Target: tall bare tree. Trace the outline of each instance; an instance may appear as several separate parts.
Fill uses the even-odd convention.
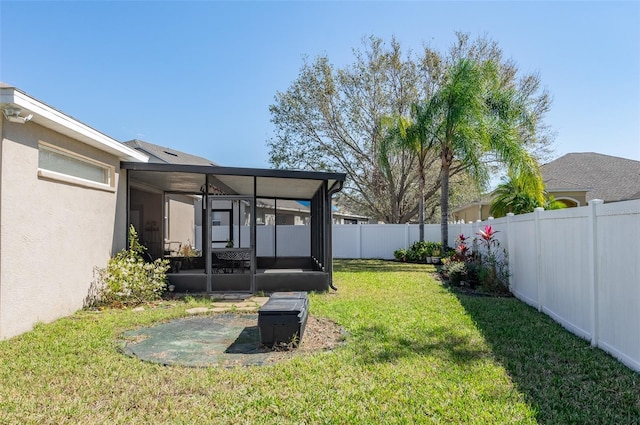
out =
[[[327,56],[320,56],[311,61],[305,60],[298,76],[286,91],[277,93],[270,110],[275,129],[274,137],[268,141],[271,164],[275,167],[347,172],[347,184],[341,195],[343,204],[356,211],[389,223],[404,223],[415,218],[423,210],[430,218],[440,204],[440,189],[442,181],[440,154],[435,155],[436,161],[432,161],[433,152],[413,149],[410,145],[388,150],[382,125],[383,117],[411,117],[411,108],[423,106],[426,99],[431,99],[445,82],[450,69],[461,56],[477,60],[493,60],[500,65],[502,85],[515,85],[517,69],[512,62],[503,60],[497,44],[484,38],[471,41],[467,34],[458,34],[456,42],[444,55],[426,46],[419,55],[403,52],[399,42],[393,39],[387,44],[381,38],[369,37],[363,41],[363,49],[353,49],[354,63],[340,68],[333,67]],[[465,164],[454,160],[448,171],[449,181],[468,187],[470,182],[465,173]],[[543,152],[549,141],[535,133],[522,133],[527,149]],[[538,92],[539,78],[534,75],[520,89]],[[482,158],[489,166],[497,159],[488,154]]]
[[[383,136],[380,127],[380,118],[384,116],[409,114],[412,103],[422,96],[423,91],[417,62],[409,55],[404,55],[399,43],[394,39],[387,45],[380,38],[370,37],[364,41],[364,49],[353,49],[354,63],[337,70],[326,56],[317,57],[313,62],[305,61],[298,77],[285,92],[277,92],[275,104],[269,107],[276,128],[275,137],[269,141],[271,164],[278,167],[339,171],[348,173],[347,185],[343,191],[342,202],[354,210],[386,222],[405,223],[417,214],[417,177],[414,171],[415,154],[409,149],[386,152],[387,158],[383,163],[379,161]]]

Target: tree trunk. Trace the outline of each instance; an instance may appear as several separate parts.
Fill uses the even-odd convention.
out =
[[[425,198],[421,197],[419,203],[419,239],[421,242],[424,241],[424,199]]]
[[[449,178],[450,164],[446,161],[442,161],[441,172],[441,200],[440,204],[441,216],[441,241],[443,249],[448,248],[448,228],[449,186]]]
[[[420,194],[419,205],[419,239],[421,242],[424,241],[424,202],[425,180],[424,173],[421,173],[420,178],[420,186],[419,190]]]

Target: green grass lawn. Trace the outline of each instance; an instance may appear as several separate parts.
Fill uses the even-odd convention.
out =
[[[34,331],[0,343],[0,423],[177,423],[372,424],[453,423],[640,424],[640,375],[566,331],[545,316],[514,299],[497,299],[456,295],[443,288],[431,275],[432,266],[400,264],[380,261],[343,261],[337,263],[334,281],[339,291],[311,295],[311,313],[338,321],[349,333],[346,344],[334,351],[298,357],[270,366],[231,369],[170,367],[142,362],[118,353],[116,337],[126,330],[185,315],[185,309],[203,304],[203,300],[137,312],[127,310],[83,311],[51,324],[37,326]]]

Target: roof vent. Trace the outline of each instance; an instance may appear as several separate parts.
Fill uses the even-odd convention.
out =
[[[176,157],[178,157],[178,155],[174,153],[166,151],[162,151],[166,154]]]

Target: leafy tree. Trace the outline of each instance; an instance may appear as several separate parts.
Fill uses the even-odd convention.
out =
[[[465,192],[476,190],[470,184],[469,166],[464,156],[454,155],[450,158],[435,147],[441,120],[445,115],[433,114],[430,121],[421,121],[418,117],[435,111],[431,102],[450,79],[453,68],[462,57],[482,64],[491,60],[497,64],[496,85],[511,89],[526,101],[535,112],[532,126],[518,128],[520,140],[527,149],[539,156],[544,154],[550,140],[541,130],[545,129],[537,118],[546,113],[548,97],[545,93],[539,94],[539,78],[531,74],[517,80],[517,68],[512,62],[503,60],[501,51],[494,42],[481,37],[472,42],[466,34],[457,34],[457,41],[445,55],[426,46],[419,55],[403,54],[400,44],[393,38],[388,46],[380,38],[372,37],[364,41],[364,50],[354,49],[354,63],[336,69],[324,55],[311,62],[305,60],[298,77],[285,92],[278,92],[270,110],[275,129],[274,137],[268,141],[271,164],[275,167],[347,172],[347,184],[341,194],[341,203],[346,207],[386,222],[406,223],[422,211],[431,217],[442,205],[442,200],[450,201],[449,194],[454,192],[463,198]],[[383,117],[405,117],[415,129],[422,129],[419,149],[410,144],[398,144],[391,150],[388,142],[390,127]],[[487,169],[495,165],[500,156],[483,150],[478,159]],[[441,159],[446,158],[446,181],[442,182]],[[443,182],[449,186],[441,191]]]
[[[355,62],[347,67],[335,69],[326,56],[320,56],[310,63],[306,59],[298,77],[287,90],[276,94],[276,103],[269,107],[276,129],[275,138],[269,141],[271,164],[277,167],[346,172],[349,176],[340,201],[349,208],[387,222],[404,223],[417,213],[417,208],[407,200],[415,198],[413,166],[414,157],[410,151],[390,152],[384,167],[378,160],[382,137],[378,122],[381,116],[407,114],[411,104],[419,95],[420,88],[417,64],[409,58],[404,58],[400,45],[394,39],[387,48],[381,39],[372,37],[365,41],[365,50],[354,50]]]

